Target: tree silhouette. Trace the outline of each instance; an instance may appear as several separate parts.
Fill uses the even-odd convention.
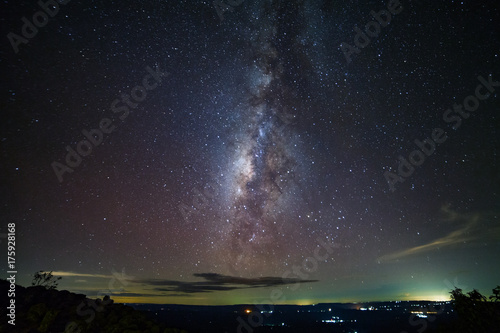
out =
[[[35,275],[34,286],[28,287],[16,285],[16,309],[16,320],[14,329],[6,320],[0,320],[0,332],[47,333],[63,332],[68,333],[187,333],[186,331],[174,328],[168,328],[166,324],[158,321],[151,313],[136,310],[130,306],[123,304],[116,304],[107,294],[101,299],[89,299],[83,294],[77,294],[66,291],[55,290],[55,284],[59,280],[49,273],[44,274],[43,271]],[[0,290],[7,290],[11,282],[0,278]],[[0,315],[6,312],[0,309]],[[0,298],[2,302],[5,298]]]
[[[498,286],[494,289],[493,290],[493,294],[494,295],[490,296],[490,300],[494,302],[500,302],[500,286]]]
[[[34,277],[32,281],[32,286],[42,286],[49,290],[51,290],[56,289],[58,285],[58,281],[62,279],[62,277],[57,277],[53,276],[52,271],[50,272],[39,271],[34,274]]]
[[[500,290],[500,286],[497,286],[493,291],[493,295],[489,297],[490,301],[476,289],[464,294],[461,288],[456,288],[450,292],[453,306],[458,316],[459,324],[465,332],[469,332],[473,333],[478,332],[487,333],[500,332],[500,300],[499,296]]]

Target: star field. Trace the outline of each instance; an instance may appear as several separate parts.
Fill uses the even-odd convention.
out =
[[[33,14],[42,9],[35,3],[2,2],[1,25],[5,35],[1,44],[2,92],[2,229],[16,222],[20,284],[29,285],[33,273],[42,269],[63,275],[59,288],[94,295],[106,287],[113,272],[127,272],[128,282],[112,292],[118,302],[225,304],[261,302],[269,297],[270,287],[280,288],[286,297],[279,302],[301,304],[329,301],[355,301],[447,298],[448,280],[487,292],[499,283],[499,173],[498,160],[500,89],[499,27],[500,9],[495,1],[456,1],[429,5],[417,1],[384,2],[374,1],[245,1],[222,12],[210,1],[140,1],[128,2],[66,2],[35,35],[13,46],[8,32],[22,36],[23,17],[33,21]],[[411,161],[419,142],[431,137],[438,127],[448,139],[421,153],[423,159],[408,176],[401,176],[402,158]],[[471,95],[478,96],[477,87],[484,98],[467,116],[453,108]],[[378,22],[371,12],[389,11],[396,8],[377,33],[364,30],[369,22]],[[345,44],[360,51],[346,55]],[[387,172],[401,178],[391,185]],[[327,259],[314,254],[329,248]],[[356,32],[366,33],[365,46]]]

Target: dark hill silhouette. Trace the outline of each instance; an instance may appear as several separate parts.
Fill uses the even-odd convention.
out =
[[[76,294],[65,290],[59,291],[54,289],[50,290],[43,286],[23,287],[16,284],[15,298],[16,313],[14,326],[8,323],[8,315],[9,298],[1,296],[0,316],[5,319],[0,322],[0,332],[41,333],[85,333],[89,332],[96,333],[188,333],[181,329],[167,328],[165,324],[158,323],[147,317],[143,312],[136,310],[129,306],[121,304],[115,304],[107,295],[102,299],[92,300],[81,294]],[[0,279],[0,290],[6,294],[10,283],[5,280]]]

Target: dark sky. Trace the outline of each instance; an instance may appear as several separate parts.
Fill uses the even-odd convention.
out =
[[[48,6],[46,16],[36,1],[1,1],[0,20],[2,29],[1,56],[1,233],[6,233],[7,223],[16,223],[18,282],[29,286],[33,272],[46,269],[64,277],[59,288],[94,295],[103,290],[121,302],[220,304],[264,302],[308,304],[322,302],[415,299],[444,299],[453,286],[489,293],[500,281],[499,169],[500,7],[497,1],[390,1],[228,1],[233,6],[215,8],[213,1],[90,1]]]

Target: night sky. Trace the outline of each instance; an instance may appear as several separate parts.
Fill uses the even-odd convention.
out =
[[[499,117],[500,101],[500,6],[498,1],[423,1],[233,0],[217,6],[211,1],[67,1],[44,11],[36,1],[6,1],[1,1],[1,184],[2,251],[6,252],[7,223],[16,223],[16,256],[19,284],[29,285],[35,271],[44,270],[63,276],[59,288],[94,296],[106,293],[118,302],[201,304],[278,303],[306,304],[328,302],[427,299],[448,299],[447,292],[455,286],[488,294],[500,283]],[[7,263],[0,265],[5,279]]]

